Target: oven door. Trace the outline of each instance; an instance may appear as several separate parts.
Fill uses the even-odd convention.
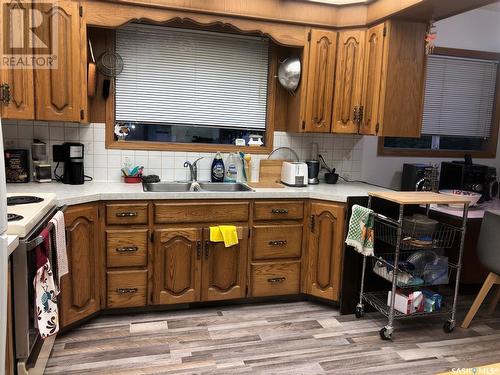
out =
[[[12,255],[13,279],[14,318],[15,338],[15,350],[18,361],[29,363],[34,363],[42,346],[43,341],[40,336],[36,324],[35,295],[34,280],[36,273],[36,261],[34,249],[41,243],[41,237],[39,235],[42,229],[46,227],[48,222],[57,211],[57,207],[53,207],[41,222],[37,224],[33,230],[25,237],[19,240],[19,245]]]

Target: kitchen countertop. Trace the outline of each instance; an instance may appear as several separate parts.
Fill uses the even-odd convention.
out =
[[[485,211],[500,211],[500,199],[496,198],[495,199],[488,201],[475,206],[470,207],[468,213],[468,219],[482,219],[484,215]],[[437,205],[431,205],[431,209],[435,211],[443,213],[455,217],[462,218],[462,209],[457,209],[451,208],[447,206]]]
[[[8,257],[16,249],[19,243],[19,237],[16,235],[8,235]]]
[[[158,199],[232,199],[299,198],[307,199],[307,198],[340,202],[346,202],[349,196],[366,196],[369,191],[386,191],[388,190],[370,184],[351,182],[347,183],[310,185],[302,188],[287,187],[283,188],[257,188],[248,192],[144,192],[141,184],[128,184],[117,182],[89,182],[82,185],[67,185],[60,183],[38,183],[34,182],[25,184],[7,184],[7,193],[18,193],[35,194],[40,192],[57,194],[57,205],[72,205],[102,200],[135,200]]]

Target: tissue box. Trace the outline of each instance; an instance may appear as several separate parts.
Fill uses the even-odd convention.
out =
[[[411,314],[417,312],[424,312],[424,294],[420,291],[408,291],[397,289],[396,292],[394,305],[394,309],[404,314]],[[387,306],[390,306],[391,302],[391,298],[392,292],[388,291]]]

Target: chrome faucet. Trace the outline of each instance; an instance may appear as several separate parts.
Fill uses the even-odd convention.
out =
[[[187,168],[189,167],[190,173],[190,181],[193,182],[197,182],[198,176],[198,172],[197,163],[204,157],[200,157],[193,162],[187,161],[184,163],[184,167]]]

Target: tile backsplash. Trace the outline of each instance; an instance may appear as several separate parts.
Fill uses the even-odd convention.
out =
[[[210,167],[215,154],[200,152],[141,151],[127,150],[109,150],[105,148],[105,125],[101,123],[96,123],[85,125],[74,123],[30,121],[16,121],[2,120],[4,143],[4,148],[19,148],[30,149],[33,139],[39,139],[47,143],[49,147],[49,157],[52,161],[52,145],[67,142],[82,142],[85,147],[85,174],[92,177],[96,181],[121,181],[120,169],[128,159],[135,165],[145,166],[145,174],[158,174],[163,181],[184,180],[189,179],[189,172],[182,166],[186,160],[192,161],[200,157],[205,157],[198,163],[199,167],[198,175],[200,180],[210,180]],[[340,175],[352,179],[359,179],[361,173],[362,147],[361,137],[356,135],[308,134],[299,134],[283,132],[274,132],[274,148],[283,147],[292,147],[303,161],[309,157],[313,143],[317,143],[319,152],[331,167],[335,167]],[[253,169],[252,176],[258,176],[258,161],[267,158],[267,154],[252,154]],[[224,161],[228,154],[223,154]]]

